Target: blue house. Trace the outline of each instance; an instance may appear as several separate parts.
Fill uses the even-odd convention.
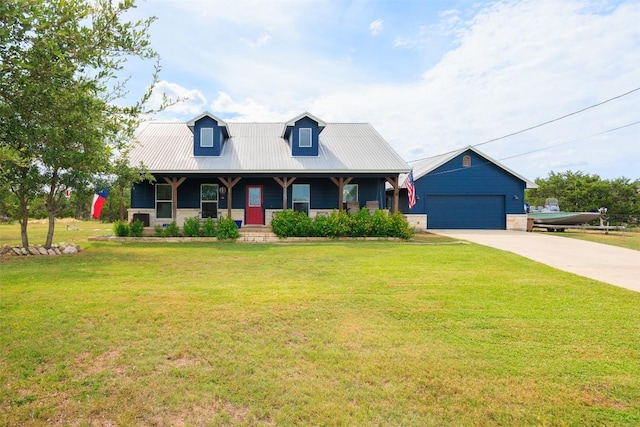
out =
[[[407,164],[369,123],[327,123],[308,113],[304,113],[284,123],[228,123],[206,112],[185,123],[148,122],[136,134],[136,143],[129,156],[131,164],[143,163],[155,178],[155,182],[143,182],[132,186],[129,221],[139,218],[149,226],[175,221],[181,226],[187,217],[214,218],[227,215],[248,225],[270,224],[273,213],[285,209],[296,209],[312,216],[327,213],[334,209],[357,209],[365,206],[398,210],[399,176],[411,170]],[[388,205],[385,190],[386,183],[394,190]]]
[[[416,204],[409,210],[406,186],[406,174],[401,176],[400,209],[412,223],[431,229],[508,229],[525,230],[527,217],[524,208],[524,191],[528,188],[537,188],[536,184],[530,181],[471,146],[456,151],[410,163],[412,168],[416,198]]]

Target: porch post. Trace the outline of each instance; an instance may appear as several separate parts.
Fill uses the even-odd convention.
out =
[[[399,176],[395,176],[397,177],[386,177],[387,182],[389,182],[393,187],[394,193],[393,191],[394,196],[393,201],[393,208],[392,212],[394,213],[398,212],[399,208]]]
[[[339,178],[330,177],[331,181],[337,186],[338,186],[338,196],[339,200],[338,201],[339,211],[343,211],[343,192],[344,186],[350,183],[353,178],[352,177],[346,178],[341,177]]]
[[[227,216],[231,218],[232,204],[232,188],[240,181],[241,177],[232,178],[232,177],[225,178],[219,177],[218,179],[227,187],[228,199]]]
[[[281,186],[283,190],[283,210],[287,210],[287,190],[290,185],[296,180],[296,177],[292,177],[290,178],[284,177],[281,179],[277,177],[274,177],[274,181],[275,179]]]
[[[177,190],[180,185],[186,180],[186,177],[178,178],[172,178],[164,177],[164,179],[167,183],[171,185],[172,189],[172,216],[174,221],[177,221]]]

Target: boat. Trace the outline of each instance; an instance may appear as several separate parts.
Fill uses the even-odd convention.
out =
[[[565,226],[585,224],[595,220],[602,219],[606,213],[606,208],[601,208],[597,211],[591,212],[561,212],[557,198],[547,198],[544,207],[530,207],[528,214],[529,218],[533,218],[534,224],[549,225],[558,225]]]

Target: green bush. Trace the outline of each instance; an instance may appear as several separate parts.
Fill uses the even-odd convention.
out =
[[[197,237],[201,235],[201,225],[199,217],[190,217],[185,219],[183,227],[183,232],[185,236],[193,237]]]
[[[362,208],[353,215],[350,216],[350,220],[351,224],[350,229],[350,237],[365,237],[370,236],[370,232],[372,227],[371,222],[371,214],[367,208]]]
[[[129,229],[129,235],[132,237],[141,237],[143,236],[144,224],[141,220],[137,219],[130,224]]]
[[[224,217],[219,219],[217,229],[217,235],[218,239],[236,239],[240,237],[237,225],[235,221],[232,217]]]
[[[370,222],[371,226],[370,231],[370,235],[374,237],[384,237],[388,236],[388,228],[389,220],[387,211],[383,210],[376,210],[371,217]]]
[[[388,235],[391,237],[396,237],[402,239],[407,240],[411,238],[415,235],[415,229],[409,226],[408,222],[404,218],[400,212],[396,212],[389,216],[389,222]]]
[[[130,232],[130,228],[128,223],[126,222],[125,222],[118,221],[114,223],[114,232],[116,236],[121,237],[125,237],[129,236]]]
[[[180,232],[178,227],[176,221],[172,221],[172,222],[165,226],[163,231],[164,237],[176,237],[180,236]]]
[[[271,222],[271,226],[273,233],[282,238],[297,236],[297,223],[300,217],[300,213],[306,216],[306,214],[290,209],[287,209],[280,212],[276,212]]]
[[[351,220],[348,214],[344,211],[340,211],[334,210],[329,216],[329,222],[328,220],[329,229],[331,233],[331,237],[344,237],[349,236],[350,232],[351,224]]]
[[[272,230],[279,238],[312,236],[333,238],[342,237],[395,237],[407,240],[414,236],[415,232],[400,213],[389,215],[383,210],[377,210],[372,216],[367,208],[363,208],[351,216],[343,211],[334,210],[328,215],[318,215],[312,220],[304,213],[289,209],[276,213],[271,223]]]
[[[160,225],[155,225],[154,228],[154,237],[166,237],[165,233],[164,232],[164,227]]]
[[[215,221],[210,217],[208,217],[201,225],[201,232],[202,236],[207,237],[216,237],[217,235],[217,230]]]
[[[317,215],[313,220],[311,226],[311,235],[317,237],[333,237],[331,230],[331,225],[329,216],[325,215]]]

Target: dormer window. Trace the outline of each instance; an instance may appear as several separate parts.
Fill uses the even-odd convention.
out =
[[[210,128],[206,127],[208,128],[201,128],[200,131],[200,147],[207,148],[213,147],[214,145],[214,128]]]
[[[225,122],[209,113],[205,112],[186,123],[193,134],[193,154],[195,157],[206,156],[221,156],[225,143],[230,137],[228,126]]]
[[[299,131],[299,146],[302,147],[312,147],[312,129],[310,128],[300,128]]]
[[[282,136],[287,141],[290,146],[292,156],[297,157],[315,157],[319,156],[320,150],[320,134],[326,125],[323,121],[308,113],[304,113],[285,123]]]

